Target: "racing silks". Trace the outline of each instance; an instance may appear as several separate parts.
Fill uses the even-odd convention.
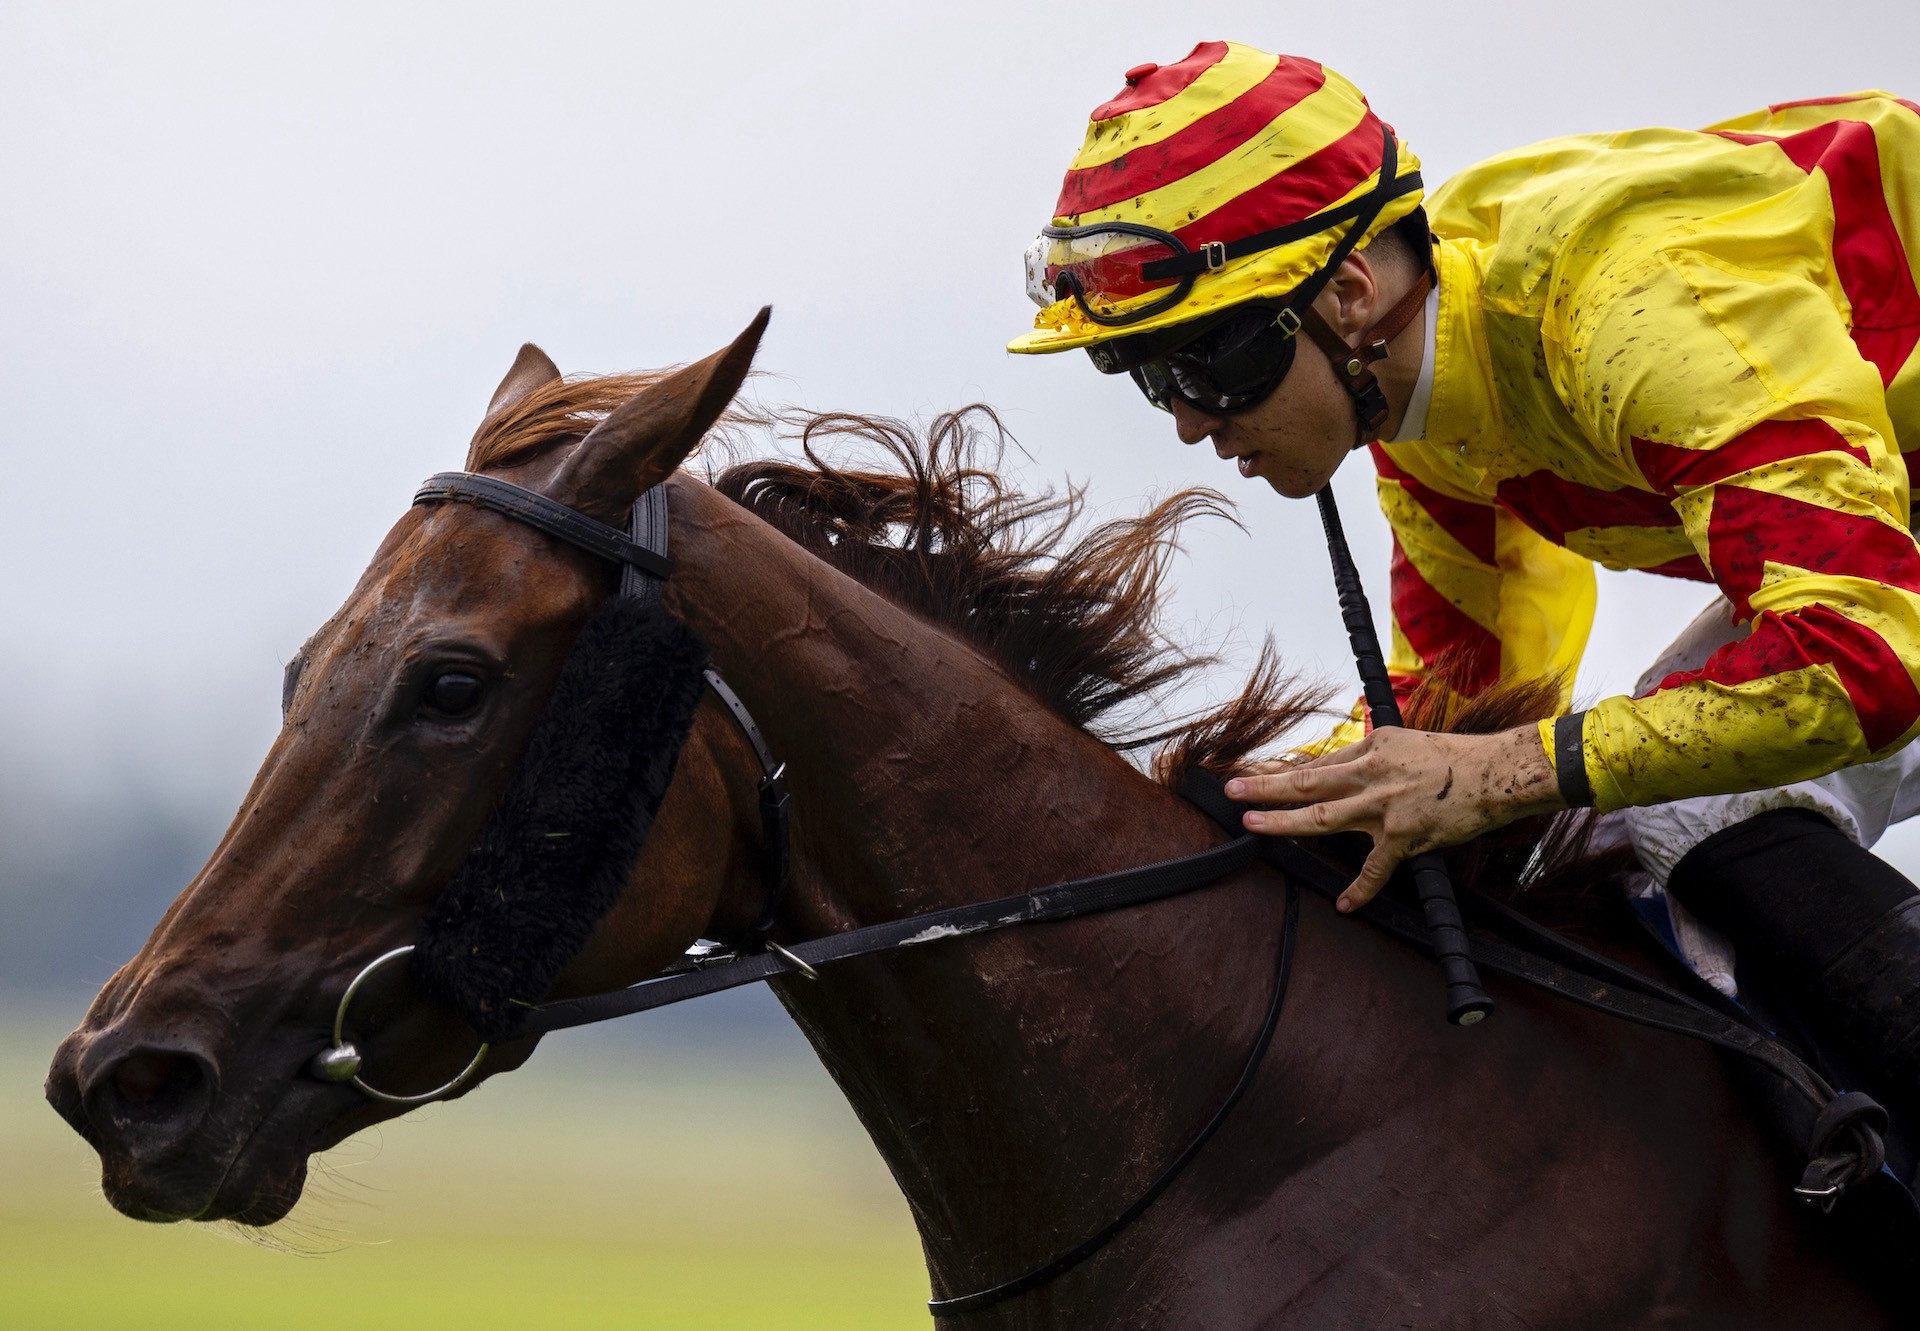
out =
[[[1881,92],[1775,106],[1698,132],[1662,129],[1558,139],[1498,156],[1451,179],[1431,201],[1441,283],[1432,398],[1423,440],[1374,446],[1380,502],[1394,530],[1391,668],[1404,684],[1447,655],[1457,686],[1475,691],[1502,677],[1573,673],[1593,619],[1594,563],[1716,583],[1751,634],[1643,696],[1602,699],[1579,722],[1586,783],[1602,810],[1785,784],[1884,755],[1911,739],[1920,719],[1920,552],[1912,535],[1905,450],[1920,450],[1920,108]],[[1551,721],[1541,731],[1550,761],[1555,751]]]

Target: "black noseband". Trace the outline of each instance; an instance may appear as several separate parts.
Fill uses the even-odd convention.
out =
[[[710,687],[745,731],[763,768],[760,793],[768,892],[747,944],[758,945],[772,926],[786,876],[787,804],[781,771],[745,707],[709,664],[706,644],[662,605],[661,580],[668,575],[666,496],[656,486],[636,501],[625,533],[528,489],[492,477],[452,471],[434,476],[418,491],[415,503],[465,502],[483,506],[623,567],[620,589],[582,629],[498,807],[426,917],[409,965],[416,979],[455,1008],[489,1041],[510,1037],[531,1005],[542,998],[624,891],[670,782],[702,695]]]

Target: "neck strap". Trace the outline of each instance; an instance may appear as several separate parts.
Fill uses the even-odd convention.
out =
[[[1379,319],[1362,333],[1357,344],[1350,345],[1308,304],[1300,309],[1300,324],[1328,356],[1336,370],[1340,382],[1355,404],[1357,445],[1379,436],[1391,407],[1370,366],[1388,356],[1388,343],[1417,316],[1436,278],[1431,267],[1426,268],[1402,297]]]

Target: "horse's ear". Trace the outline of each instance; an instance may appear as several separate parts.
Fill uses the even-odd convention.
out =
[[[524,398],[536,389],[561,378],[561,373],[552,360],[537,346],[530,342],[522,345],[511,367],[495,391],[485,414],[488,419]]]
[[[728,347],[663,377],[615,410],[586,436],[562,465],[551,486],[551,496],[605,522],[623,526],[630,507],[640,494],[673,473],[731,402],[747,374],[772,311],[765,307]]]

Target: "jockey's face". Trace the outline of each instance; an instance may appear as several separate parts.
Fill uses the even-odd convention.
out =
[[[1188,445],[1210,440],[1217,455],[1236,464],[1242,477],[1259,478],[1284,496],[1296,498],[1309,496],[1325,485],[1355,443],[1356,417],[1353,402],[1338,379],[1334,367],[1319,345],[1303,335],[1292,366],[1276,390],[1258,404],[1230,415],[1211,415],[1176,398],[1172,407],[1179,438]],[[1313,305],[1341,338],[1354,340],[1386,306],[1377,282],[1382,268],[1364,252],[1349,257]],[[1391,407],[1385,435],[1391,437],[1404,411],[1422,342],[1408,338],[1424,339],[1423,324],[1417,319],[1391,343],[1395,355],[1375,368]],[[1404,365],[1409,350],[1416,363]]]
[[[1209,415],[1176,398],[1172,407],[1179,438],[1189,445],[1209,440],[1218,456],[1235,464],[1243,477],[1258,477],[1284,496],[1296,498],[1309,496],[1325,485],[1354,443],[1354,404],[1336,380],[1332,366],[1317,346],[1303,346],[1285,380],[1269,397],[1247,410],[1226,416]]]

